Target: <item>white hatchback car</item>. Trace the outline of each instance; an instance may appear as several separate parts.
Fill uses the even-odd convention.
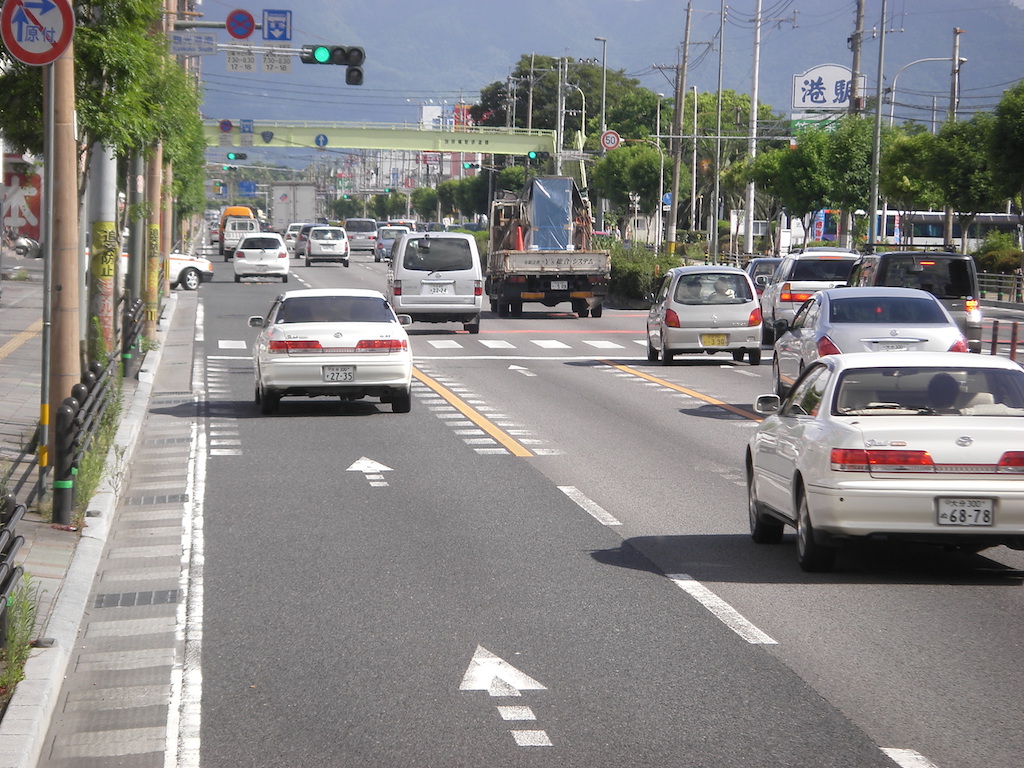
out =
[[[311,397],[334,396],[346,401],[372,396],[390,404],[395,413],[408,413],[411,409],[412,356],[408,338],[403,326],[413,322],[407,315],[397,315],[380,292],[361,289],[307,289],[286,292],[277,297],[266,315],[249,317],[249,326],[261,329],[254,344],[255,398],[263,415],[277,411],[281,397],[289,396]]]
[[[347,268],[350,263],[350,244],[345,230],[341,227],[325,226],[317,226],[310,229],[305,244],[305,266],[310,266],[314,263],[323,261],[340,262]]]
[[[647,321],[647,356],[649,361],[660,360],[668,366],[675,355],[683,353],[703,353],[730,352],[736,362],[741,361],[745,354],[751,365],[759,365],[761,360],[761,312],[753,282],[746,272],[737,268],[718,265],[701,265],[673,268],[666,273],[651,306]]]
[[[998,545],[1024,550],[1024,452],[1020,438],[1024,423],[1024,369],[1007,358],[947,352],[881,352],[825,356],[809,364],[786,398],[762,394],[754,408],[766,417],[748,443],[746,458],[749,527],[755,543],[779,543],[786,524],[797,528],[797,560],[804,571],[826,571],[833,567],[838,547],[845,541],[877,539],[919,541],[976,550]]]
[[[288,282],[290,268],[287,250],[281,235],[273,232],[261,232],[243,238],[234,252],[233,261],[235,282],[240,282],[242,277],[279,277],[284,284]]]

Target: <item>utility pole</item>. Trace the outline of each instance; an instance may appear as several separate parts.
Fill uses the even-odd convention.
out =
[[[856,0],[856,17],[855,30],[849,39],[849,43],[853,53],[852,66],[852,78],[850,88],[849,114],[854,115],[859,114],[861,97],[859,90],[859,80],[861,65],[861,56],[863,36],[863,25],[865,9],[865,0]]]
[[[682,125],[685,107],[687,69],[692,13],[692,0],[688,0],[681,63],[677,57],[675,88],[675,109],[673,115],[671,146],[673,162],[671,201],[666,234],[670,252],[675,253],[676,234],[678,218],[678,197],[682,152]],[[692,108],[696,111],[696,100]]]
[[[947,121],[952,123],[957,121],[957,111],[959,96],[959,71],[961,64],[959,54],[960,42],[959,37],[965,30],[958,28],[953,28],[953,35],[954,39],[953,44],[952,68],[949,106],[947,116]],[[944,241],[948,246],[953,251],[953,211],[951,206],[947,205],[944,209]]]
[[[753,52],[753,69],[749,124],[748,153],[751,162],[755,160],[757,147],[758,105],[759,61],[761,30],[762,0],[756,0]],[[748,181],[746,191],[744,226],[744,254],[753,255],[755,192],[755,186],[753,181]]]
[[[718,223],[720,216],[720,207],[719,203],[722,139],[721,135],[723,70],[724,62],[724,36],[726,12],[726,2],[722,0],[720,13],[718,78],[717,83],[716,153],[714,171],[714,191],[712,203],[710,207],[709,238],[709,253],[712,263],[718,263]]]
[[[878,236],[877,217],[879,193],[880,146],[882,114],[882,102],[886,27],[887,21],[887,0],[882,0],[876,95],[875,116],[868,214],[869,218],[868,247],[874,249]]]

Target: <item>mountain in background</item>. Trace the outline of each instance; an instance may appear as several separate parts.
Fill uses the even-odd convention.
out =
[[[343,67],[303,65],[294,57],[291,74],[228,74],[225,53],[203,58],[204,112],[207,118],[271,120],[414,123],[420,103],[475,103],[483,86],[505,79],[524,53],[601,60],[604,46],[595,37],[607,38],[607,67],[639,79],[644,86],[672,97],[675,67],[685,31],[686,0],[522,0],[513,4],[488,0],[445,0],[428,4],[403,0],[349,0],[342,5],[318,0],[292,0],[292,47],[315,43],[359,45],[367,51],[363,86],[345,86]],[[960,28],[960,56],[967,59],[961,78],[960,114],[994,108],[1004,90],[1024,76],[1024,10],[1008,0],[982,0],[971,6],[961,0],[890,0],[886,37],[884,68],[887,89],[899,69],[920,58],[946,58],[910,66],[899,75],[896,116],[929,121],[934,98],[941,120],[949,104],[954,28]],[[779,113],[789,114],[794,76],[822,63],[852,65],[848,40],[854,29],[855,2],[851,0],[767,0],[763,6],[759,98]],[[752,80],[754,0],[737,0],[729,6],[720,46],[720,2],[694,3],[688,84],[706,92],[718,88],[719,50],[722,50],[722,88],[750,93]],[[868,97],[875,93],[879,46],[881,0],[867,2],[862,63]],[[206,21],[224,19],[233,8],[246,8],[259,21],[264,10],[242,3],[220,1],[199,6]],[[219,31],[219,42],[238,42]],[[249,42],[262,45],[259,30]]]

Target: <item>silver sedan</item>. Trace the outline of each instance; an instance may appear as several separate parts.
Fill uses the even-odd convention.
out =
[[[892,287],[845,287],[819,291],[800,307],[792,322],[779,321],[774,329],[777,340],[774,349],[773,372],[776,393],[782,395],[810,362],[827,355],[858,352],[969,351],[966,339],[940,301],[923,290]]]

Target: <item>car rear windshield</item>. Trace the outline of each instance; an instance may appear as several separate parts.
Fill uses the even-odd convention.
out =
[[[251,237],[244,239],[239,250],[271,249],[280,248],[282,244],[276,238],[268,237]]]
[[[673,302],[681,304],[690,305],[721,304],[740,304],[752,301],[752,295],[747,281],[744,276],[733,273],[722,273],[708,272],[682,276],[676,286]]]
[[[350,232],[358,232],[362,233],[369,232],[375,232],[377,229],[377,222],[370,220],[349,220],[345,222],[345,228]]]
[[[384,299],[375,297],[319,296],[321,297],[304,297],[287,299],[279,306],[276,323],[325,323],[370,322],[388,323],[395,322],[395,317],[390,307]]]
[[[876,368],[851,370],[844,374],[837,386],[834,414],[868,416],[946,414],[972,416],[1009,416],[1024,417],[1024,371],[962,367],[931,367],[903,366],[898,368]]]
[[[932,298],[910,298],[904,297],[868,297],[832,298],[829,310],[829,320],[833,323],[848,323],[852,324],[867,323],[894,324],[946,324],[950,322],[939,304]]]
[[[425,272],[465,270],[473,268],[473,255],[468,241],[460,238],[420,238],[407,241],[402,263],[406,269]]]
[[[940,298],[961,298],[975,295],[968,258],[916,257],[889,257],[880,259],[878,281],[878,285],[911,287],[924,290]]]
[[[851,271],[856,259],[820,258],[822,259],[801,259],[796,262],[789,279],[793,281],[810,281],[833,282],[848,280]]]
[[[344,230],[336,228],[330,229],[312,229],[310,235],[310,239],[317,240],[339,240],[343,239],[345,235]]]

